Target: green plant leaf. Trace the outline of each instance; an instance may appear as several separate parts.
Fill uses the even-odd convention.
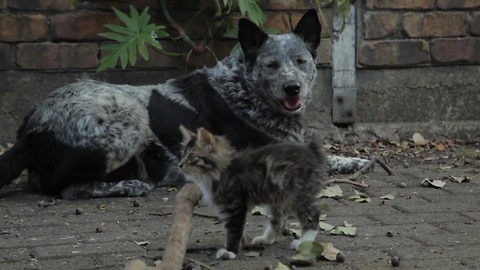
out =
[[[112,32],[107,32],[105,33],[101,33],[97,35],[116,41],[120,43],[127,41],[129,40],[126,37],[126,36],[116,33]]]
[[[118,18],[130,29],[132,29],[131,24],[131,19],[128,15],[121,11],[113,7],[112,8]]]
[[[126,35],[130,35],[135,34],[135,32],[129,28],[118,25],[110,24],[105,24],[104,27],[114,32],[116,32],[120,34]]]
[[[239,0],[238,3],[240,11],[242,15],[247,17],[252,21],[259,26],[263,26],[263,13],[261,9],[258,5],[255,0]]]
[[[137,54],[140,54],[143,59],[148,60],[149,58],[147,44],[162,52],[162,45],[155,38],[161,38],[168,37],[168,33],[164,31],[165,26],[161,25],[149,24],[150,16],[148,13],[148,7],[143,10],[140,14],[133,6],[130,6],[130,17],[121,11],[113,8],[114,12],[126,26],[107,24],[104,26],[112,32],[100,33],[99,35],[115,42],[114,44],[101,45],[101,49],[104,53],[100,60],[100,64],[97,71],[115,67],[119,58],[122,69],[126,68],[128,64],[135,65],[137,58]]]

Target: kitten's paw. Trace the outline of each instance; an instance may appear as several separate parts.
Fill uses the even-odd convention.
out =
[[[263,236],[257,236],[252,240],[252,244],[265,245],[273,244],[275,241],[275,239],[270,239]]]
[[[216,258],[219,259],[227,260],[231,260],[236,258],[236,254],[227,250],[222,248],[223,249],[218,250],[216,254]]]
[[[296,240],[293,240],[290,246],[290,248],[294,250],[298,250],[299,247],[302,242],[302,241],[298,239],[294,239]]]

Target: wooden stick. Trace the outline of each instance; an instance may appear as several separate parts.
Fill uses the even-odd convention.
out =
[[[182,188],[177,195],[175,199],[175,205],[173,213],[173,222],[167,240],[165,250],[162,261],[155,269],[162,270],[181,269],[183,264],[187,248],[188,241],[193,227],[192,222],[194,207],[198,204],[203,194],[196,184],[192,183],[187,183]]]
[[[204,268],[208,269],[209,270],[213,270],[215,269],[206,264],[202,262],[192,258],[186,257],[185,256],[185,260],[186,260],[190,262],[194,263],[203,267]]]
[[[389,175],[394,175],[394,174],[390,167],[382,160],[377,158],[376,161]]]
[[[355,182],[349,179],[345,178],[333,178],[335,179],[330,179],[324,182],[324,185],[327,185],[335,183],[344,183],[353,185],[359,187],[364,188],[368,188],[368,184],[362,182],[362,183]]]
[[[351,180],[357,180],[360,176],[374,165],[377,160],[377,158],[373,157],[370,161],[365,164],[362,168],[353,174],[354,175],[348,178]]]

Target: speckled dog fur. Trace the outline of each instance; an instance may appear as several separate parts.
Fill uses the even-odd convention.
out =
[[[242,18],[239,22],[239,39],[241,50],[224,59],[212,68],[203,68],[161,84],[140,86],[116,85],[90,80],[82,80],[55,90],[29,112],[19,129],[15,145],[0,157],[0,187],[11,183],[24,169],[28,170],[30,183],[44,193],[71,199],[90,197],[121,196],[139,196],[145,194],[155,186],[182,183],[184,178],[178,167],[179,146],[181,138],[178,128],[181,123],[191,129],[203,126],[215,133],[226,136],[235,148],[258,147],[274,142],[303,141],[303,116],[306,106],[310,101],[317,72],[315,62],[316,52],[320,42],[321,27],[315,9],[306,12],[291,34],[267,35],[250,21]],[[354,164],[363,164],[361,160],[340,168],[355,168]]]

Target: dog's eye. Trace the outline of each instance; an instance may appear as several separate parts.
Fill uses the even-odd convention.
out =
[[[271,68],[277,68],[279,67],[279,63],[276,61],[270,61],[272,62],[267,62],[266,65],[266,67]]]
[[[306,60],[302,58],[297,58],[297,62],[298,64],[302,64],[306,63]]]

